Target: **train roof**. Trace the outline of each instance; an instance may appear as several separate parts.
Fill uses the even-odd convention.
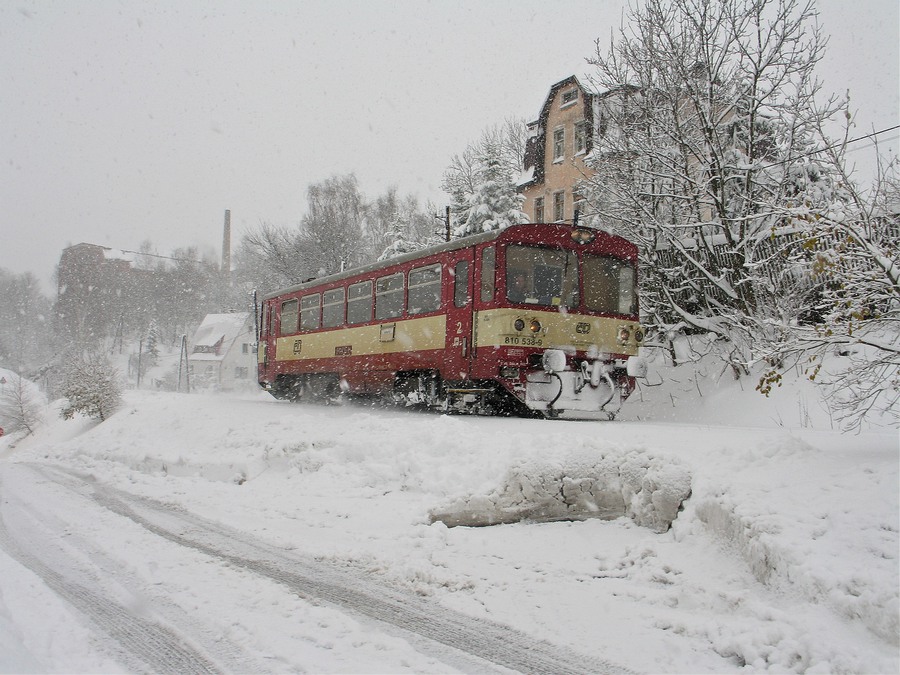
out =
[[[562,224],[546,224],[530,223],[510,226],[506,228],[458,238],[447,242],[358,267],[347,269],[342,272],[316,278],[271,292],[262,297],[262,301],[288,294],[312,288],[401,264],[437,254],[467,248],[513,234],[516,230],[539,227],[569,232],[575,229],[590,229],[588,228]],[[622,238],[597,229],[598,235],[602,232],[604,236],[618,239]]]

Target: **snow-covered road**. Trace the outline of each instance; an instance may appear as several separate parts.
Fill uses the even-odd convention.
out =
[[[260,397],[236,398],[131,392],[125,408],[103,424],[55,422],[45,433],[0,456],[0,671],[451,672],[895,672],[898,666],[898,450],[896,433],[850,435],[809,430],[633,422],[585,423],[455,417],[343,406],[295,406]],[[491,519],[521,513],[553,522],[517,522],[493,527],[449,527],[433,515],[461,510]],[[657,526],[673,500],[686,497],[690,494],[669,530]],[[576,520],[558,521],[561,508]]]
[[[227,567],[247,573],[237,583],[273,582],[287,598],[273,598],[272,603],[291,602],[293,595],[311,604],[333,608],[364,624],[367,631],[399,635],[421,655],[401,657],[430,671],[445,663],[467,672],[513,671],[535,673],[568,672],[628,673],[627,669],[550,645],[505,626],[440,607],[434,600],[378,582],[357,566],[310,558],[269,545],[253,536],[159,502],[100,484],[75,472],[33,464],[7,465],[0,475],[0,549],[36,574],[56,594],[81,614],[94,640],[132,670],[160,672],[256,672],[273,670],[273,666],[220,640],[210,640],[206,626],[209,618],[172,605],[163,582],[152,598],[145,595],[144,582],[83,535],[74,534],[92,529],[85,517],[117,530],[139,525],[147,532],[132,531],[134,537],[166,540],[146,543],[147,548],[173,545],[171,566],[214,565],[223,577]],[[289,620],[278,626],[283,639],[291,639],[294,627]],[[66,501],[81,502],[60,513],[58,505]],[[229,613],[241,613],[240,602]]]

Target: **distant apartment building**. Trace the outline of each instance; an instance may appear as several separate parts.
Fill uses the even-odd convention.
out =
[[[532,222],[572,222],[576,210],[584,214],[584,201],[578,190],[579,183],[591,177],[593,173],[586,163],[586,159],[605,136],[616,132],[608,123],[612,106],[620,106],[629,93],[623,89],[600,93],[589,90],[574,75],[553,85],[540,111],[539,118],[527,125],[528,136],[524,156],[524,171],[517,186],[526,199],[522,208]]]
[[[67,337],[81,339],[98,339],[114,334],[123,323],[132,319],[132,315],[144,307],[142,289],[155,288],[159,276],[153,271],[134,268],[134,255],[108,247],[87,243],[80,243],[64,249],[60,258],[57,275],[57,296],[55,308],[58,326]]]
[[[213,293],[221,287],[215,269],[195,260],[166,258],[154,254],[136,253],[88,243],[80,243],[63,249],[58,267],[55,310],[57,326],[61,335],[72,341],[90,343],[112,337],[120,342],[129,336],[146,330],[153,322],[168,338],[184,333],[197,324],[215,300]]]

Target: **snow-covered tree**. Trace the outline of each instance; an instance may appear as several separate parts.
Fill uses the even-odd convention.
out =
[[[492,230],[502,229],[511,225],[527,222],[527,216],[521,209],[525,197],[516,191],[514,178],[502,161],[500,148],[493,144],[486,144],[479,159],[480,165],[476,175],[476,184],[468,205],[468,215],[464,223],[456,229],[455,236],[460,237]]]
[[[102,422],[120,407],[122,398],[118,372],[104,355],[97,352],[70,358],[64,367],[62,395],[68,400],[61,412],[63,419],[72,419],[76,412]]]
[[[270,223],[261,223],[258,227],[244,234],[234,253],[235,282],[248,291],[254,288],[263,293],[299,283],[310,276],[318,269],[312,252],[307,249],[301,230],[297,227],[276,226]]]
[[[0,389],[0,422],[7,433],[19,431],[24,431],[26,435],[32,434],[43,421],[46,405],[46,401],[36,385],[15,374],[10,373],[2,379],[6,380]]]
[[[483,181],[485,157],[491,155],[507,178],[511,191],[515,193],[515,182],[523,170],[523,153],[526,137],[526,126],[524,120],[516,118],[509,118],[502,123],[486,128],[476,142],[472,143],[461,153],[452,157],[450,165],[444,172],[442,187],[451,197],[451,208],[453,231],[459,231],[469,219],[470,211],[476,192]]]
[[[379,197],[368,207],[367,230],[372,240],[373,251],[377,251],[377,259],[382,260],[415,251],[443,240],[435,232],[435,218],[420,210],[417,199],[412,195],[402,198],[397,194],[397,187],[391,187],[386,194]]]
[[[856,187],[845,169],[846,142],[828,147],[826,154],[841,177],[841,199],[833,201],[829,208],[797,215],[807,219],[811,224],[792,259],[804,267],[815,284],[817,296],[808,321],[795,323],[781,344],[773,345],[772,366],[759,385],[762,389],[780,381],[783,370],[800,364],[810,378],[824,386],[828,403],[837,418],[848,428],[858,428],[866,418],[881,417],[896,424],[900,419],[900,179],[896,162],[880,166],[874,188],[866,193]]]
[[[834,98],[818,104],[819,85],[813,73],[825,47],[813,5],[803,0],[649,0],[631,9],[625,26],[607,50],[598,45],[592,83],[607,94],[597,113],[599,136],[594,138],[591,164],[597,175],[583,187],[596,223],[637,242],[641,250],[642,302],[649,323],[663,330],[683,327],[719,335],[730,342],[729,359],[739,373],[766,352],[770,342],[780,340],[791,323],[797,320],[806,299],[802,271],[784,267],[797,238],[780,235],[803,224],[793,216],[798,204],[814,209],[827,208],[833,196],[834,175],[810,151],[827,143],[820,133],[824,123],[845,108]]]
[[[50,350],[52,304],[50,300],[41,292],[39,280],[30,273],[14,274],[0,269],[0,365],[19,372],[31,372],[44,363]]]
[[[309,209],[301,223],[303,245],[326,273],[335,273],[346,267],[354,267],[369,260],[369,253],[364,240],[364,226],[366,214],[364,197],[360,192],[355,174],[330,177],[321,183],[310,185],[307,192]]]

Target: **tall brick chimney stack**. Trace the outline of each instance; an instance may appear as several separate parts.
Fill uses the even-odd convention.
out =
[[[230,209],[225,209],[222,253],[222,273],[230,284],[231,253],[230,249],[231,237],[231,214]]]

